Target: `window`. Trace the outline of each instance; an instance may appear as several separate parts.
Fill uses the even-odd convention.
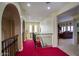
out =
[[[32,25],[30,23],[29,27],[29,31],[31,34],[32,30]]]
[[[34,25],[30,24],[29,27],[29,31],[30,33],[35,32],[37,32],[37,25]]]
[[[67,30],[70,31],[71,30],[70,27],[69,25]]]
[[[34,28],[34,32],[37,32],[37,25],[35,25]]]
[[[70,31],[73,32],[73,24],[68,22],[64,23],[62,23],[61,26],[61,31],[60,32]]]
[[[63,31],[66,31],[66,26],[64,26]]]
[[[73,32],[73,26],[71,26],[71,32]]]
[[[61,29],[63,33],[63,25],[61,28]]]

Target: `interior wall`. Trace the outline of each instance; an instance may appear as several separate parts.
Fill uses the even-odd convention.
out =
[[[4,35],[10,36],[8,38],[9,38],[16,35],[20,35],[21,29],[20,30],[21,26],[20,17],[19,13],[17,9],[14,5],[10,4],[8,4],[4,10],[3,12],[2,19],[2,30],[5,34]],[[6,25],[7,27],[8,28],[5,27]],[[3,37],[6,39],[7,39],[7,38]],[[6,31],[6,29],[7,29],[7,30]],[[7,33],[6,34],[6,32],[7,32]]]
[[[42,33],[53,33],[52,23],[53,25],[51,18],[52,17],[48,17],[44,19],[42,19],[44,20],[40,22],[41,32]]]
[[[57,19],[56,14],[57,16],[57,11],[51,14],[47,17],[45,19],[44,18],[42,23],[42,21],[40,22],[41,26],[40,24],[41,28],[41,33],[52,33],[52,45],[53,47],[57,47],[58,42],[57,35]]]
[[[74,40],[75,38],[74,43],[77,47],[79,44],[79,34],[78,36],[79,30],[79,25],[78,27],[79,23],[79,15],[75,15],[74,20]],[[77,17],[76,18],[76,16],[77,16]],[[77,34],[77,32],[78,32],[78,33]]]
[[[4,17],[3,16],[2,27],[2,40],[8,39],[9,38],[13,36],[14,36],[14,30],[15,32],[14,25],[14,21],[12,19],[8,19]],[[6,31],[6,29],[7,29],[7,30]]]

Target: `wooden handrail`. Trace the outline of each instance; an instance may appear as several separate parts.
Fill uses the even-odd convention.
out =
[[[9,38],[2,41],[3,42],[13,38],[18,36],[19,35],[14,35],[16,36],[13,36]]]
[[[5,56],[14,56],[16,53],[18,48],[17,44],[18,46],[18,35],[11,37],[2,41],[2,55]]]

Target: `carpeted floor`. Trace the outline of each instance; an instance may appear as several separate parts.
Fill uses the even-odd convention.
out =
[[[68,56],[68,54],[67,54],[58,48],[48,47],[49,48],[44,48],[38,47],[40,48],[34,48],[34,44],[33,40],[28,40],[26,41],[25,41],[23,46],[23,48],[24,46],[23,51],[19,52],[16,53],[16,56]]]

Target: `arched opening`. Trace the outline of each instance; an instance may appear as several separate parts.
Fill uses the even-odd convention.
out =
[[[18,38],[21,32],[21,27],[20,16],[18,11],[16,7],[17,6],[15,6],[12,4],[8,4],[5,8],[3,12],[2,19],[2,55],[15,55],[17,50],[18,50]]]

